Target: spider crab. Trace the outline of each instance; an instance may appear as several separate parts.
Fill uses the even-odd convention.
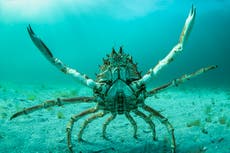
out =
[[[102,130],[102,136],[106,139],[106,130],[111,121],[115,119],[117,115],[124,114],[134,129],[134,138],[137,138],[137,126],[136,122],[130,113],[134,113],[145,121],[151,128],[153,140],[157,139],[156,138],[155,125],[149,116],[138,109],[141,108],[159,120],[167,129],[169,133],[172,153],[176,153],[176,144],[174,134],[174,129],[168,119],[162,115],[156,110],[145,104],[145,99],[169,87],[178,85],[193,77],[194,77],[217,67],[216,65],[206,67],[198,70],[190,74],[184,75],[179,78],[153,89],[149,91],[146,90],[146,85],[158,72],[172,61],[176,54],[178,54],[182,52],[185,41],[188,37],[190,31],[191,31],[195,17],[196,9],[192,6],[181,33],[179,41],[166,57],[161,60],[156,66],[150,69],[147,73],[142,76],[141,75],[133,61],[131,56],[123,52],[122,46],[118,52],[113,49],[110,55],[107,55],[107,58],[103,59],[103,64],[100,68],[100,72],[96,75],[96,80],[91,79],[85,75],[83,75],[76,70],[67,66],[60,60],[54,57],[52,53],[39,37],[34,33],[30,25],[27,28],[29,35],[33,42],[45,57],[49,61],[61,71],[73,77],[78,81],[91,88],[94,93],[92,97],[57,98],[56,100],[49,100],[35,106],[27,108],[12,115],[10,119],[16,118],[21,115],[31,113],[38,110],[54,106],[59,106],[67,104],[76,104],[82,102],[95,102],[96,106],[72,116],[68,123],[66,128],[67,140],[67,144],[70,152],[73,152],[71,140],[71,134],[74,123],[82,117],[91,114],[93,115],[85,120],[78,135],[78,140],[81,141],[84,130],[91,121],[109,114],[111,114],[104,123]]]

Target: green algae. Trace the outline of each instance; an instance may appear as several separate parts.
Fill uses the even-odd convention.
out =
[[[7,113],[5,112],[1,112],[0,114],[0,118],[5,119],[7,118]]]
[[[55,97],[60,97],[67,98],[74,97],[78,94],[78,90],[77,89],[74,89],[70,90],[66,90],[62,91],[64,90],[60,91],[56,91],[54,94]]]
[[[213,122],[212,121],[212,117],[210,116],[209,116],[205,118],[205,121],[209,123]]]
[[[64,119],[65,118],[64,114],[60,111],[58,111],[57,114],[57,118],[60,119]]]
[[[188,128],[189,127],[198,126],[198,128],[201,124],[201,123],[200,119],[196,119],[196,120],[191,121],[186,124]]]
[[[226,116],[222,116],[218,118],[219,123],[223,125],[224,123],[225,125],[227,121],[227,117]]]
[[[207,107],[206,105],[204,112],[206,115],[210,115],[211,111],[212,113],[212,108],[209,104]]]
[[[7,112],[6,114],[7,108],[3,106],[0,106],[0,118],[2,119],[6,119],[7,117]]]
[[[31,93],[32,94],[28,94],[27,96],[27,100],[35,101],[34,100],[38,97],[36,95]]]

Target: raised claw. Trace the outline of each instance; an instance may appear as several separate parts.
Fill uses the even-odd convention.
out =
[[[134,88],[139,88],[137,87],[147,83],[150,80],[163,68],[171,62],[172,62],[177,53],[180,53],[183,49],[184,43],[185,41],[188,37],[191,30],[193,26],[194,20],[195,20],[196,10],[194,6],[192,4],[192,7],[186,20],[183,28],[181,33],[179,41],[166,56],[166,57],[159,61],[159,63],[154,67],[149,69],[149,71],[140,79],[135,82],[136,83],[131,86]]]
[[[194,17],[196,12],[196,9],[193,4],[192,7],[190,11],[189,16],[193,18]]]
[[[54,57],[52,53],[49,49],[39,37],[35,34],[30,25],[27,28],[29,34],[31,39],[37,48],[40,50],[47,60],[48,60],[56,67],[61,71],[66,74],[68,74],[70,75],[80,82],[87,86],[91,88],[96,88],[98,87],[98,83],[97,83],[93,80],[88,77],[89,76],[83,75],[76,70],[71,68],[66,65],[59,59]]]
[[[30,25],[28,25],[27,30],[29,34],[31,39],[36,46],[37,47],[38,47],[41,52],[46,56],[49,56],[49,60],[51,58],[53,58],[53,56],[50,50],[49,49],[43,42],[34,32]]]
[[[184,44],[184,42],[188,37],[193,26],[195,19],[196,12],[196,8],[192,5],[192,7],[187,18],[184,26],[180,36],[179,43],[182,44],[182,48]]]

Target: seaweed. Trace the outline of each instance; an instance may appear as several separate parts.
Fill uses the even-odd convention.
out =
[[[3,112],[0,114],[0,116],[2,119],[6,119],[7,117],[7,113]]]
[[[218,118],[219,123],[223,125],[224,123],[225,125],[227,120],[226,116],[222,116]]]
[[[55,93],[55,97],[69,97],[69,95],[68,91],[56,91]]]
[[[57,113],[57,118],[60,119],[64,119],[65,117],[63,113],[59,111]]]
[[[36,99],[36,95],[34,94],[28,94],[27,96],[27,100],[35,101],[34,100]]]
[[[77,89],[73,89],[71,90],[57,91],[55,93],[55,97],[65,97],[66,98],[73,97],[77,95],[78,91]]]
[[[207,107],[206,105],[204,112],[206,115],[210,115],[211,111],[212,113],[212,108],[209,104]]]
[[[201,124],[201,123],[200,119],[196,119],[196,120],[191,121],[186,124],[188,128],[189,127],[196,126],[200,126]]]
[[[209,114],[209,116],[205,118],[205,121],[209,123],[210,123],[212,122],[212,118]]]
[[[0,106],[0,110],[1,114],[0,112],[0,118],[5,119],[7,118],[7,112],[6,114],[7,107],[3,106]]]
[[[78,92],[78,90],[76,89],[72,89],[74,90],[70,90],[70,95],[72,96],[76,96]]]

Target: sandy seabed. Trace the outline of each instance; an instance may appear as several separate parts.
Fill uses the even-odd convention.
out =
[[[20,116],[12,120],[8,120],[12,114],[23,109],[40,103],[49,99],[55,99],[59,97],[89,96],[93,94],[90,89],[77,86],[49,85],[31,84],[31,85],[7,83],[0,83],[0,152],[9,153],[69,153],[66,142],[66,126],[71,116],[94,106],[95,103],[89,104],[83,103],[50,108],[37,111],[27,115]],[[183,85],[176,88],[168,89],[150,98],[146,99],[146,104],[159,111],[170,121],[174,128],[177,147],[177,153],[230,153],[230,87],[194,87],[190,85]],[[156,126],[157,141],[152,141],[152,132],[148,125],[140,118],[131,113],[137,123],[138,129],[137,139],[133,139],[133,128],[127,119],[123,115],[119,115],[107,128],[107,134],[108,140],[102,139],[102,125],[109,115],[96,120],[89,124],[84,133],[82,138],[87,142],[77,142],[77,135],[82,124],[87,117],[84,117],[74,124],[72,135],[73,150],[76,152],[89,153],[165,153],[170,152],[170,145],[168,132],[164,126],[158,120],[153,117],[152,118]]]

